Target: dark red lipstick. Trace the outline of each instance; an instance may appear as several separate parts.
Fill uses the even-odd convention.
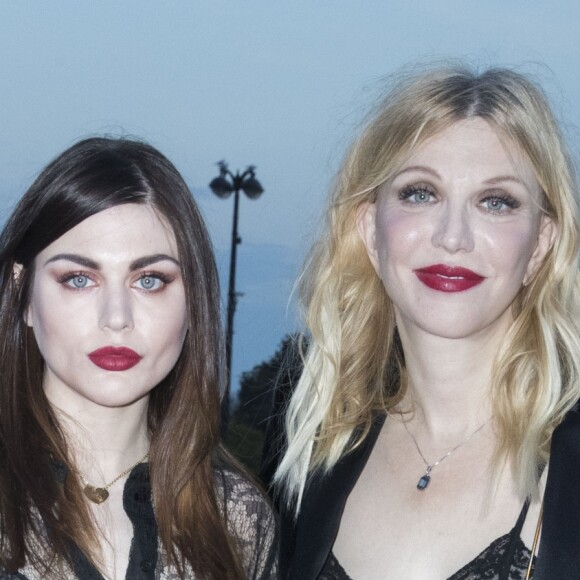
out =
[[[142,357],[130,348],[124,347],[118,347],[108,346],[96,350],[88,354],[89,359],[97,366],[108,371],[124,371],[133,367],[139,363]]]
[[[469,289],[481,283],[486,278],[468,269],[460,267],[441,264],[435,264],[414,271],[420,281],[431,289],[442,292],[461,292]]]

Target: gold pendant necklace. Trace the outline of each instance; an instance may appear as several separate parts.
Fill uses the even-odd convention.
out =
[[[119,480],[130,473],[136,466],[146,461],[149,456],[149,451],[138,461],[120,474],[109,483],[101,487],[94,486],[87,482],[80,472],[79,474],[84,485],[83,492],[90,501],[96,504],[100,504],[107,500],[109,496],[108,489]]]

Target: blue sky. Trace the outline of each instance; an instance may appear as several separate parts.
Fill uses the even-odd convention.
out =
[[[331,177],[364,112],[376,99],[387,76],[414,62],[463,58],[479,66],[508,65],[533,74],[547,90],[575,148],[580,120],[580,44],[576,25],[580,20],[580,2],[567,0],[555,3],[544,0],[285,0],[101,0],[92,3],[87,0],[4,0],[0,7],[0,221],[4,220],[13,204],[49,160],[79,138],[99,134],[139,136],[161,149],[177,166],[196,195],[209,225],[222,274],[227,274],[233,203],[213,197],[206,184],[218,173],[214,162],[225,158],[233,171],[254,163],[266,193],[257,201],[241,200],[237,289],[243,293],[236,316],[233,374],[234,385],[243,371],[271,356],[284,334],[298,327],[294,308],[287,308],[288,298],[304,254],[319,230],[321,211]]]

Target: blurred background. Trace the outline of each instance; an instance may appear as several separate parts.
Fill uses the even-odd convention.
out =
[[[326,191],[344,151],[368,107],[375,102],[390,75],[415,63],[462,58],[477,66],[507,65],[528,73],[541,82],[549,94],[575,154],[579,152],[577,129],[580,124],[580,44],[576,27],[580,19],[580,3],[570,0],[553,3],[543,0],[290,0],[283,2],[272,0],[65,0],[33,1],[4,0],[0,5],[0,224],[46,162],[80,138],[97,135],[142,137],[163,151],[183,174],[204,212],[215,247],[222,281],[222,302],[226,311],[233,207],[233,198],[220,199],[207,186],[219,173],[216,162],[226,160],[232,173],[252,165],[265,192],[255,201],[240,195],[236,287],[238,298],[232,354],[232,425],[230,445],[251,465],[256,465],[273,376],[292,334],[300,328],[292,291],[303,257],[319,230]]]

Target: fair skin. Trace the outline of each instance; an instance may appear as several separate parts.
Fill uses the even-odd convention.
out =
[[[490,386],[494,356],[513,319],[511,305],[518,292],[536,273],[553,241],[554,225],[542,212],[540,189],[529,161],[479,117],[458,122],[421,144],[382,188],[375,203],[362,207],[357,225],[371,261],[393,303],[397,325],[404,349],[409,386],[405,400],[399,405],[408,427],[428,462],[433,463],[483,425],[482,429],[433,470],[429,487],[421,492],[415,486],[426,467],[398,413],[389,416],[368,462],[347,502],[333,551],[350,576],[356,580],[399,578],[425,580],[448,578],[514,526],[523,503],[516,492],[513,474],[508,463],[501,470],[498,486],[490,491],[490,464],[497,442],[491,419]],[[520,538],[530,548],[540,506],[532,503]],[[424,276],[423,272],[435,267],[436,275]],[[456,268],[447,276],[445,268]]]
[[[104,485],[142,458],[149,448],[146,420],[149,393],[172,369],[181,351],[187,330],[185,294],[174,233],[153,209],[145,205],[125,204],[105,210],[88,218],[53,242],[36,257],[34,279],[26,322],[32,328],[45,363],[43,386],[48,399],[56,410],[69,441],[76,468],[85,480],[96,486]],[[101,545],[106,578],[125,578],[133,530],[122,504],[124,477],[109,489],[110,497],[99,506],[87,500],[102,536]],[[112,370],[97,365],[87,356],[100,348],[113,346],[131,349],[140,357],[135,365],[122,370]]]

